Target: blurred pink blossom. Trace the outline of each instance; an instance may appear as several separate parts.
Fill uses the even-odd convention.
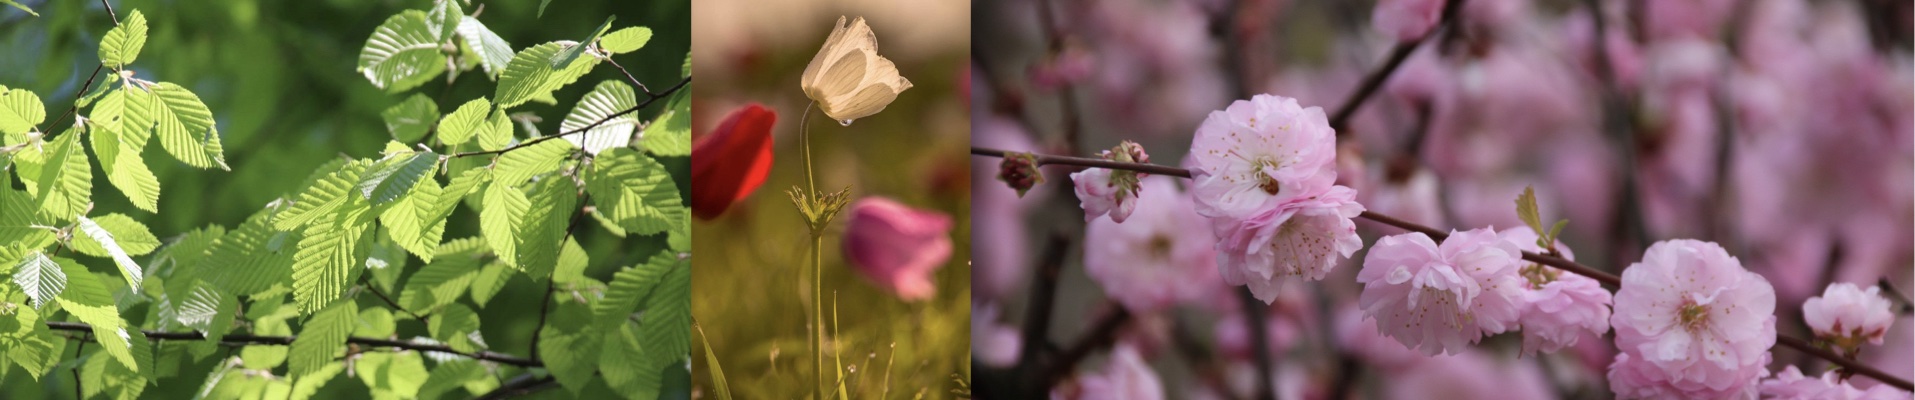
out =
[[[1879,287],[1871,286],[1864,290],[1851,283],[1832,283],[1821,296],[1809,298],[1802,306],[1804,320],[1818,337],[1845,346],[1853,346],[1864,340],[1877,345],[1882,344],[1884,334],[1895,318],[1890,301],[1881,295]]]
[[[905,300],[911,301],[928,299],[935,294],[936,285],[931,276],[949,259],[953,247],[949,235],[953,224],[948,216],[937,212],[914,209],[892,200],[880,197],[868,197],[851,204],[842,243],[845,258],[853,269],[875,284]]]
[[[1051,398],[1055,400],[1062,399],[1085,400],[1155,400],[1164,398],[1164,389],[1156,373],[1143,359],[1139,352],[1129,344],[1120,343],[1114,349],[1103,371],[1079,377],[1079,393],[1075,396],[1063,396],[1053,391]]]
[[[1124,224],[1108,219],[1094,219],[1086,229],[1084,262],[1086,273],[1103,288],[1106,296],[1117,300],[1134,313],[1145,313],[1160,310],[1179,302],[1197,301],[1210,292],[1222,288],[1215,265],[1214,238],[1208,233],[1208,225],[1194,212],[1191,199],[1176,187],[1180,184],[1174,177],[1152,176],[1144,179],[1142,192],[1135,201],[1140,208]]]
[[[1466,351],[1451,357],[1432,358],[1403,371],[1386,375],[1389,383],[1382,389],[1390,399],[1543,399],[1556,397],[1542,371],[1534,361],[1499,357],[1492,353],[1477,351]]]
[[[1794,365],[1789,365],[1773,378],[1763,380],[1759,386],[1761,394],[1764,398],[1787,400],[1900,400],[1910,398],[1909,393],[1900,391],[1886,385],[1876,385],[1865,391],[1855,388],[1843,380],[1838,371],[1828,371],[1816,378],[1807,377]]]
[[[997,304],[973,302],[971,328],[972,353],[974,358],[984,365],[995,367],[1007,367],[1015,363],[1021,348],[1021,337],[1017,327],[1004,325],[998,323],[1001,313]]]
[[[1411,41],[1422,37],[1435,27],[1444,6],[1445,0],[1381,0],[1375,6],[1372,16],[1372,24],[1377,30],[1398,41]]]

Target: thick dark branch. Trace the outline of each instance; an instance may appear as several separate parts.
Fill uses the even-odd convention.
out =
[[[359,337],[349,337],[347,343],[367,346],[393,348],[408,350],[438,352],[458,355],[470,358],[523,367],[542,367],[539,362],[510,355],[483,351],[472,353],[461,352],[443,344],[428,344],[386,339]],[[228,334],[219,339],[223,344],[290,345],[297,336],[262,336],[247,334]],[[201,332],[181,332],[143,331],[146,337],[154,339],[198,341],[207,339]],[[92,332],[92,327],[86,324],[69,322],[49,321],[47,325],[49,329],[68,331]]]
[[[1049,329],[1055,301],[1057,282],[1070,246],[1070,239],[1062,234],[1053,234],[1049,241],[1034,273],[1033,291],[1027,308],[1021,334],[1023,340],[1018,361],[1018,375],[1025,379],[1021,392],[1026,397],[1039,397],[1048,391],[1050,381],[1045,375],[1039,375],[1042,371],[1042,353],[1049,341]]]
[[[1419,46],[1451,28],[1464,0],[1449,0],[1446,5],[1438,25],[1421,37],[1413,40],[1398,43],[1383,63],[1366,75],[1353,93],[1340,104],[1329,119],[1329,123],[1340,138],[1347,136],[1349,120],[1354,114],[1388,79],[1414,52]]]
[[[1842,366],[1905,390],[1915,390],[1915,385],[1906,380],[1812,346],[1806,341],[1778,334],[1778,342]],[[1077,165],[1119,169],[1184,177],[1189,177],[1189,171],[1183,170],[1164,171],[1169,167],[1144,163],[1131,163],[1094,159],[1045,155],[1037,155],[1040,165],[1047,163],[1065,165]],[[1621,283],[1620,277],[1589,266],[1558,257],[1526,251],[1522,255],[1522,259],[1592,278],[1611,287],[1619,287]],[[1423,233],[1440,242],[1448,237],[1448,233],[1437,229],[1375,212],[1365,211],[1358,217],[1416,232]],[[977,155],[1001,157],[1007,153],[1002,150],[973,147],[972,154]]]
[[[590,124],[571,130],[552,135],[535,138],[518,144],[497,150],[479,151],[455,153],[447,157],[453,158],[482,155],[501,154],[521,148],[532,146],[541,142],[584,132],[597,127],[616,118],[633,113],[646,107],[658,100],[668,97],[688,85],[692,78],[688,76],[675,85],[659,93],[650,93],[648,98],[634,106],[619,112],[608,115]]]
[[[1252,360],[1258,374],[1256,378],[1257,388],[1251,392],[1254,400],[1275,400],[1273,379],[1276,367],[1274,363],[1271,344],[1267,335],[1268,328],[1265,323],[1269,304],[1263,303],[1246,287],[1235,290],[1243,312],[1252,344]]]

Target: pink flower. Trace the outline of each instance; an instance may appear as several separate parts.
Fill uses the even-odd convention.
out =
[[[1523,354],[1533,354],[1538,351],[1553,353],[1576,343],[1585,331],[1599,335],[1609,330],[1611,294],[1593,279],[1528,261],[1520,261],[1519,273],[1525,280],[1525,305],[1521,319],[1524,341]],[[1525,251],[1544,252],[1543,248],[1537,245],[1538,234],[1527,225],[1502,231],[1499,235]],[[1574,254],[1558,241],[1556,247],[1566,259],[1574,260]]]
[[[1804,320],[1819,338],[1833,341],[1851,349],[1865,339],[1870,343],[1879,345],[1883,343],[1883,337],[1894,318],[1890,302],[1879,294],[1880,288],[1871,286],[1864,290],[1851,283],[1832,283],[1821,296],[1809,298],[1803,305]]]
[[[971,334],[973,358],[983,365],[997,367],[1007,367],[1015,363],[1021,348],[1021,335],[1015,327],[1002,325],[998,322],[1000,311],[996,304],[974,302],[971,325]]]
[[[1214,239],[1208,232],[1208,224],[1193,211],[1190,198],[1177,189],[1177,181],[1169,176],[1146,177],[1140,198],[1132,202],[1145,204],[1127,222],[1119,224],[1116,218],[1092,220],[1087,228],[1084,261],[1087,274],[1103,288],[1107,296],[1117,300],[1135,314],[1160,310],[1179,302],[1195,301],[1220,287],[1215,266]]]
[[[1267,303],[1273,302],[1284,280],[1320,280],[1337,265],[1339,255],[1345,259],[1363,246],[1351,219],[1362,213],[1365,209],[1354,200],[1355,191],[1344,186],[1333,186],[1320,195],[1296,198],[1243,219],[1212,218],[1212,230],[1216,237],[1217,265],[1224,282],[1230,285],[1246,285],[1257,298]]]
[[[1856,388],[1841,379],[1837,371],[1827,371],[1818,378],[1807,378],[1795,365],[1789,365],[1774,378],[1763,380],[1759,386],[1760,394],[1766,398],[1789,400],[1888,400],[1909,398],[1909,393],[1899,391],[1887,385],[1876,385],[1865,391]]]
[[[906,300],[924,300],[935,294],[935,284],[931,280],[933,272],[947,261],[952,251],[952,244],[948,236],[952,223],[948,216],[932,211],[916,210],[895,201],[880,197],[868,197],[858,201],[851,206],[842,245],[845,258],[856,271],[879,286]]]
[[[1614,297],[1615,309],[1611,320],[1620,354],[1611,368],[1612,386],[1619,394],[1637,393],[1636,397],[1673,393],[1691,397],[1724,397],[1753,390],[1757,378],[1764,374],[1769,352],[1775,341],[1774,290],[1764,278],[1744,269],[1738,260],[1715,243],[1683,239],[1658,242],[1648,248],[1642,260],[1623,271],[1621,287]]]
[[[1377,30],[1399,41],[1410,41],[1421,37],[1433,29],[1440,17],[1445,1],[1441,0],[1380,0],[1373,10],[1372,23]]]
[[[1611,391],[1620,399],[1753,399],[1756,393],[1755,376],[1748,377],[1746,383],[1738,383],[1719,388],[1696,383],[1701,377],[1685,378],[1669,374],[1652,362],[1644,360],[1626,351],[1617,354],[1607,374]],[[1769,354],[1765,352],[1760,356],[1762,365],[1768,362]],[[1765,371],[1760,368],[1753,368],[1757,371]]]
[[[1267,212],[1300,198],[1318,196],[1335,181],[1335,131],[1331,129],[1321,107],[1301,108],[1295,99],[1271,95],[1257,95],[1250,101],[1237,100],[1224,110],[1212,112],[1196,130],[1191,153],[1197,164],[1194,192],[1197,198],[1197,211],[1206,217],[1243,219]]]
[[[1557,397],[1538,363],[1504,357],[1490,353],[1475,351],[1462,353],[1449,357],[1431,358],[1410,368],[1385,375],[1387,383],[1380,391],[1386,394],[1381,398],[1398,399],[1544,399]]]
[[[1459,353],[1486,335],[1515,329],[1525,302],[1522,279],[1517,272],[1520,254],[1515,244],[1498,237],[1493,230],[1486,228],[1452,233],[1440,246],[1422,232],[1383,237],[1371,247],[1356,280],[1365,285],[1358,302],[1370,318],[1376,319],[1381,333],[1427,355]]]
[[[1101,168],[1091,168],[1070,175],[1081,206],[1085,210],[1087,223],[1108,213],[1113,221],[1120,223],[1124,222],[1136,207],[1140,181],[1147,174],[1126,170],[1116,170]],[[1149,163],[1149,157],[1141,146],[1134,142],[1126,140],[1110,150],[1105,150],[1100,154],[1103,159],[1111,161]]]
[[[1155,400],[1164,398],[1164,390],[1157,375],[1144,360],[1136,348],[1129,344],[1118,344],[1112,352],[1105,370],[1099,373],[1088,375],[1080,379],[1080,393],[1072,399],[1091,400]],[[1054,393],[1052,399],[1061,398]]]

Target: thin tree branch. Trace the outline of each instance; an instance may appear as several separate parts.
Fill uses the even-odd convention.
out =
[[[74,380],[75,399],[77,400],[85,398],[82,388],[80,373],[81,366],[76,362],[81,356],[86,343],[90,341],[92,337],[90,329],[76,346],[76,352],[75,356],[76,364],[72,369],[72,373]]]
[[[119,25],[120,18],[117,15],[113,8],[107,0],[101,0],[101,4],[109,14],[113,21],[116,27]]]
[[[556,383],[554,377],[549,375],[542,378],[536,378],[531,372],[513,377],[496,389],[478,398],[482,400],[492,400],[509,398],[527,394],[548,388]]]
[[[1023,398],[1041,398],[1048,390],[1050,379],[1043,372],[1042,352],[1048,343],[1051,316],[1054,311],[1057,282],[1070,246],[1070,238],[1060,233],[1052,235],[1037,267],[1033,269],[1034,273],[1033,291],[1025,313],[1025,320],[1022,326],[1022,343],[1017,364],[1019,371],[1017,375],[1026,380],[1021,391]]]
[[[1329,119],[1329,124],[1336,133],[1339,138],[1347,136],[1349,120],[1360,107],[1373,95],[1419,46],[1451,28],[1464,0],[1449,0],[1446,4],[1438,24],[1423,36],[1413,40],[1397,43],[1383,63],[1366,75],[1352,94],[1341,103]]]
[[[1066,143],[1071,152],[1080,152],[1082,123],[1077,111],[1077,102],[1071,85],[1065,84],[1057,89],[1063,112]],[[1056,2],[1047,0],[1036,4],[1040,24],[1044,26],[1042,30],[1048,39],[1047,49],[1053,62],[1063,54],[1065,43],[1063,31],[1057,22],[1053,8]]]
[[[455,158],[480,155],[501,154],[521,148],[532,146],[541,142],[584,132],[597,127],[618,117],[635,112],[648,106],[656,101],[667,97],[688,85],[692,78],[688,76],[675,85],[661,92],[650,95],[647,99],[632,107],[619,112],[608,115],[588,125],[556,134],[531,139],[516,145],[496,150],[464,152],[451,154],[448,158]]]
[[[428,317],[413,312],[399,305],[372,285],[364,285],[368,290],[393,308],[413,317],[422,322],[428,322]]]
[[[651,90],[644,84],[638,80],[624,67],[608,56],[609,57],[602,58],[617,69],[631,82],[638,87],[641,91],[649,96],[652,94]]]
[[[1036,160],[1036,167],[1041,167],[1049,165],[1064,165],[1120,169],[1156,174],[1189,178],[1193,175],[1189,170],[1177,167],[1143,163],[1131,163],[1093,158],[1065,156],[1032,153]],[[971,151],[972,155],[978,155],[1002,158],[1009,154],[1023,154],[1018,152],[978,147],[973,146]]]
[[[98,75],[104,68],[104,64],[97,66],[83,85],[75,95],[75,104],[56,118],[47,122],[49,123],[40,129],[42,133],[50,134],[55,133],[48,130],[56,126],[61,120],[73,115],[77,111],[78,105],[78,99],[84,96],[86,92],[90,89]]]
[[[529,353],[534,360],[540,360],[539,344],[552,297],[555,292],[555,281],[549,276],[547,277],[548,285],[541,306],[538,322],[532,335]]]
[[[1905,294],[1896,288],[1888,278],[1884,277],[1879,279],[1877,285],[1885,296],[1897,303],[1895,308],[1897,313],[1904,314],[1915,313],[1915,303]]]
[[[1830,361],[1843,367],[1905,390],[1915,390],[1915,384],[1907,380],[1815,347],[1804,340],[1786,336],[1778,333],[1777,342],[1787,346]],[[1144,163],[1129,163],[1074,157],[1038,155],[1040,160],[1048,160],[1052,164],[1090,166],[1128,170],[1189,178],[1191,171],[1172,169],[1159,165]],[[1589,277],[1612,287],[1619,287],[1621,283],[1620,277],[1595,268],[1558,257],[1525,251],[1521,254],[1523,259]],[[1423,233],[1440,242],[1449,236],[1446,232],[1379,213],[1365,211],[1358,217],[1413,231]],[[1002,150],[973,147],[972,154],[977,155],[1002,157],[1006,152]]]
[[[536,361],[505,354],[482,351],[471,353],[459,351],[442,344],[428,344],[386,339],[359,337],[349,337],[346,342],[366,346],[392,348],[453,354],[475,359],[523,367],[541,367],[542,363]],[[222,344],[290,345],[297,336],[262,336],[247,334],[227,334],[220,339]],[[142,331],[149,339],[198,341],[207,339],[202,333],[194,331],[184,332]],[[46,326],[51,330],[92,332],[92,327],[83,323],[49,321]]]

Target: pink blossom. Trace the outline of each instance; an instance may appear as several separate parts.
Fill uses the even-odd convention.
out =
[[[1196,130],[1191,152],[1198,168],[1193,193],[1197,196],[1197,211],[1206,217],[1241,219],[1263,214],[1301,198],[1321,195],[1335,180],[1335,131],[1330,127],[1321,107],[1300,107],[1295,99],[1272,95],[1257,95],[1250,101],[1237,100],[1224,110],[1212,112]]]
[[[1840,374],[1835,371],[1827,371],[1818,378],[1807,377],[1794,365],[1790,365],[1773,378],[1763,380],[1759,386],[1760,394],[1766,398],[1786,400],[1894,400],[1909,398],[1909,393],[1899,391],[1887,385],[1876,385],[1865,391],[1855,388],[1840,378]]]
[[[1746,378],[1716,379],[1732,383],[1721,388],[1696,382],[1702,376],[1686,378],[1667,373],[1656,364],[1633,355],[1626,351],[1617,354],[1607,374],[1611,391],[1620,399],[1753,399],[1756,393],[1755,379],[1759,377],[1752,374]],[[1761,364],[1766,364],[1771,356],[1765,352],[1760,355]],[[1758,367],[1751,370],[1766,373],[1764,369]]]
[[[1217,238],[1217,265],[1224,282],[1230,285],[1246,285],[1258,299],[1268,303],[1274,302],[1283,280],[1320,280],[1337,265],[1339,257],[1346,258],[1363,246],[1351,219],[1362,213],[1364,208],[1354,200],[1355,191],[1344,186],[1333,186],[1320,195],[1295,198],[1243,219],[1212,218],[1212,230]]]
[[[1386,375],[1388,384],[1381,391],[1387,394],[1381,398],[1398,399],[1544,399],[1558,397],[1552,391],[1548,380],[1537,363],[1473,351],[1449,357],[1431,358],[1405,370]]]
[[[1486,228],[1452,233],[1440,246],[1421,232],[1383,237],[1371,247],[1356,280],[1365,285],[1358,303],[1377,324],[1382,333],[1427,355],[1459,353],[1486,335],[1515,329],[1524,304],[1523,281],[1518,274],[1519,251],[1515,244],[1498,237],[1493,230]]]
[[[867,197],[851,205],[842,244],[845,258],[854,269],[872,282],[905,300],[925,300],[935,294],[935,283],[931,280],[933,273],[950,258],[952,245],[949,235],[952,223],[949,217],[938,212],[913,209],[895,201],[880,197]]]
[[[1070,175],[1072,179],[1075,192],[1085,213],[1086,222],[1091,221],[1107,213],[1114,222],[1123,223],[1135,209],[1138,201],[1139,179],[1148,175],[1134,171],[1099,168],[1091,168]],[[1101,155],[1104,160],[1147,163],[1150,159],[1141,146],[1132,141],[1125,141],[1111,150],[1103,151]]]
[[[972,353],[974,358],[983,365],[997,367],[1007,367],[1015,363],[1021,348],[1021,335],[1015,327],[1003,325],[998,322],[1001,313],[997,305],[993,304],[973,302],[971,326]]]
[[[1409,41],[1422,37],[1434,28],[1440,17],[1445,1],[1441,0],[1381,0],[1375,7],[1372,16],[1372,23],[1376,29],[1398,41]]]
[[[1208,224],[1194,212],[1190,198],[1179,190],[1175,178],[1159,176],[1145,178],[1142,192],[1134,202],[1144,204],[1126,223],[1119,223],[1114,219],[1094,219],[1087,228],[1084,261],[1087,274],[1103,288],[1108,297],[1117,300],[1134,313],[1157,311],[1179,302],[1194,301],[1221,287],[1215,264],[1214,239],[1208,232]]]
[[[1599,335],[1609,330],[1611,294],[1594,279],[1528,261],[1520,261],[1519,273],[1525,280],[1525,305],[1521,319],[1524,341],[1523,354],[1533,354],[1539,351],[1552,353],[1576,344],[1584,331]],[[1499,232],[1500,236],[1526,251],[1543,252],[1543,248],[1536,244],[1539,235],[1527,225]],[[1556,247],[1565,259],[1574,260],[1574,254],[1558,240]]]
[[[1614,297],[1615,307],[1611,322],[1616,331],[1616,345],[1622,353],[1611,367],[1611,386],[1620,394],[1638,397],[1675,393],[1690,397],[1724,397],[1753,390],[1757,378],[1764,374],[1769,352],[1775,341],[1774,290],[1764,278],[1744,269],[1739,261],[1715,243],[1682,239],[1657,242],[1649,247],[1641,261],[1630,266],[1622,275],[1622,285]]]
[[[1398,371],[1415,365],[1426,360],[1435,360],[1450,357],[1442,355],[1431,357],[1415,352],[1401,344],[1382,335],[1376,321],[1365,317],[1363,311],[1351,306],[1340,310],[1335,317],[1335,338],[1340,350],[1356,357],[1369,365],[1387,371]]]
[[[1164,389],[1157,375],[1144,360],[1138,350],[1131,345],[1119,343],[1113,350],[1104,371],[1079,378],[1080,392],[1074,397],[1063,396],[1053,393],[1052,399],[1067,398],[1085,400],[1155,400],[1164,398]]]
[[[1864,290],[1851,283],[1832,283],[1821,296],[1809,298],[1803,305],[1803,316],[1807,324],[1819,337],[1848,346],[1858,345],[1864,339],[1873,344],[1882,344],[1884,335],[1894,319],[1891,303],[1879,293],[1880,288],[1872,286]]]

